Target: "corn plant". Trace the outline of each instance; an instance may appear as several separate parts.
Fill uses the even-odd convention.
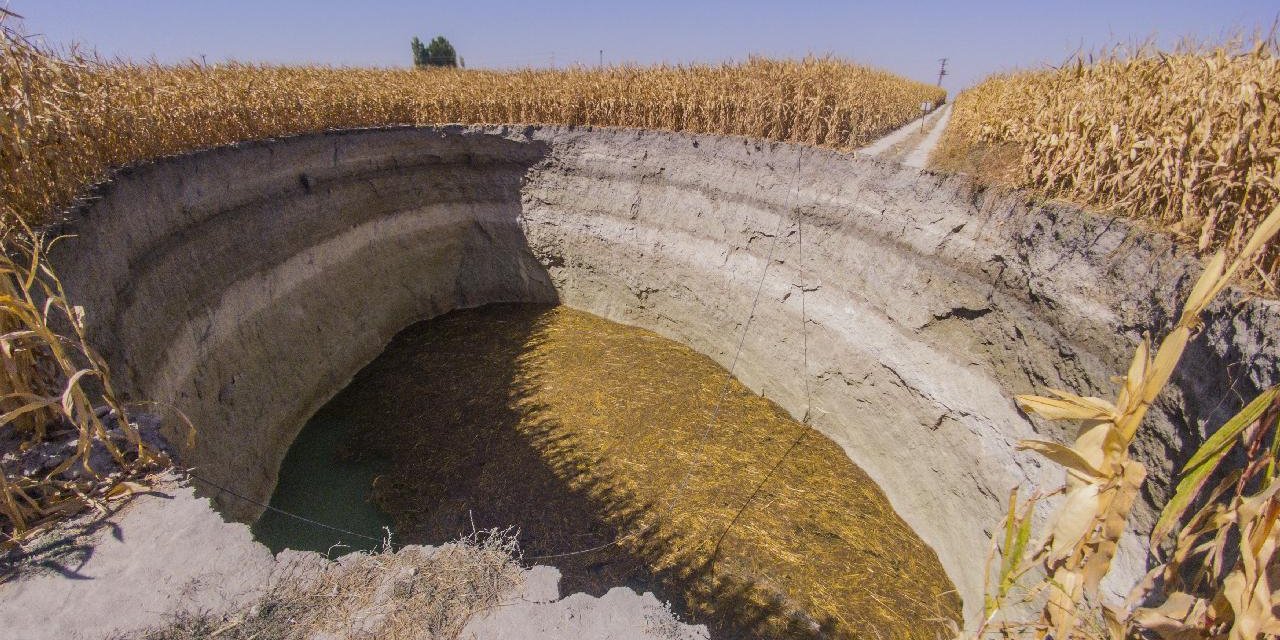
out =
[[[0,237],[0,289],[0,409],[0,437],[18,444],[15,451],[4,451],[0,464],[0,547],[15,545],[32,531],[57,520],[61,516],[131,489],[126,479],[164,460],[163,455],[145,446],[113,389],[108,366],[90,345],[85,330],[83,309],[69,303],[61,284],[42,257],[49,243],[43,236],[25,227],[6,227]],[[37,472],[24,471],[21,455],[49,439],[74,442],[73,450]],[[110,455],[115,467],[109,476],[91,465],[91,452],[100,446]],[[120,432],[112,434],[105,417],[111,416]]]
[[[1263,392],[1207,440],[1185,465],[1176,493],[1164,510],[1152,536],[1153,545],[1165,539],[1194,503],[1203,503],[1174,535],[1173,550],[1139,587],[1144,596],[1156,582],[1162,585],[1163,603],[1135,611],[1134,620],[1141,626],[1169,640],[1191,636],[1237,640],[1280,634],[1280,621],[1275,614],[1280,602],[1276,549],[1280,541],[1280,486],[1278,468],[1280,445],[1276,427],[1280,419],[1280,386]],[[1246,463],[1224,475],[1210,490],[1206,483],[1219,472],[1235,441],[1240,443]]]
[[[1016,494],[1011,499],[995,580],[989,579],[987,615],[975,635],[994,633],[1009,637],[1126,637],[1169,610],[1130,612],[1097,604],[1099,583],[1108,572],[1146,472],[1144,465],[1130,456],[1130,446],[1150,405],[1167,383],[1210,302],[1244,269],[1280,230],[1280,207],[1276,207],[1258,226],[1229,267],[1225,252],[1216,253],[1191,291],[1176,324],[1155,349],[1147,337],[1139,345],[1114,401],[1051,389],[1052,396],[1018,395],[1021,409],[1049,420],[1073,420],[1081,426],[1072,445],[1034,439],[1019,444],[1064,468],[1067,476],[1062,498],[1038,542],[1028,543],[1036,496],[1019,512]],[[1220,598],[1204,601],[1179,591],[1169,596],[1173,606],[1198,606],[1201,617],[1186,624],[1198,631],[1224,622],[1224,607],[1234,614],[1229,638],[1251,638],[1249,630],[1278,629],[1265,576],[1280,530],[1273,528],[1280,505],[1274,498],[1280,484],[1271,482],[1276,467],[1273,456],[1247,466],[1232,504],[1220,508],[1215,501],[1179,533],[1178,553],[1166,568],[1166,586],[1176,586],[1178,572],[1188,557],[1205,551],[1198,541],[1210,535],[1216,551],[1201,578],[1217,576]],[[1266,393],[1210,440],[1190,462],[1184,479],[1152,538],[1157,541],[1176,522],[1210,473],[1217,468],[1227,444],[1260,415],[1262,406],[1272,407],[1274,392]],[[1040,603],[1040,614],[1033,620],[1020,620],[1006,612],[1015,597]],[[1239,567],[1227,568],[1225,549],[1232,540],[1238,540]],[[1242,492],[1266,467],[1262,491],[1246,497]],[[1251,450],[1260,447],[1255,433]]]

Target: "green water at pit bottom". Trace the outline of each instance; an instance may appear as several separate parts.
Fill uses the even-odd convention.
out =
[[[350,424],[340,418],[322,413],[310,419],[288,451],[280,469],[278,483],[269,504],[275,508],[374,539],[368,539],[327,529],[268,509],[252,527],[254,537],[276,553],[284,549],[315,551],[335,557],[351,552],[378,548],[385,534],[384,528],[392,526],[393,520],[377,508],[371,499],[373,479],[389,469],[389,462],[382,460],[345,460],[341,453],[352,429]]]

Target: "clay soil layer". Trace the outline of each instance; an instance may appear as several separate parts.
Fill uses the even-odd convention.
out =
[[[896,514],[879,487],[833,442],[742,385],[712,360],[670,339],[563,306],[494,305],[456,312],[408,327],[322,411],[356,426],[347,454],[390,459],[392,470],[375,480],[374,499],[393,518],[401,542],[437,544],[481,528],[515,526],[528,561],[558,566],[564,573],[563,591],[600,594],[620,584],[654,590],[694,620],[710,624],[714,636],[934,638],[939,618],[959,619],[959,601],[937,557]],[[601,550],[558,556],[603,545]]]

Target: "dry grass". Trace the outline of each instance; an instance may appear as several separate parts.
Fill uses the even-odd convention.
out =
[[[135,640],[194,640],[215,637],[230,640],[310,640],[319,636],[355,640],[435,640],[456,638],[474,615],[493,607],[520,585],[523,575],[517,563],[518,550],[508,532],[490,531],[435,548],[407,547],[400,550],[350,554],[333,563],[315,555],[282,556],[284,568],[278,570],[266,595],[246,609],[229,613],[180,615],[167,625],[130,636]]]
[[[247,140],[334,129],[402,124],[463,123],[532,123],[629,127],[750,136],[848,149],[860,146],[918,116],[920,102],[941,100],[942,90],[873,69],[826,57],[784,62],[756,58],[744,64],[710,66],[610,67],[602,69],[475,71],[455,69],[409,70],[263,66],[250,64],[165,66],[106,62],[72,51],[60,56],[30,43],[10,29],[0,39],[0,218],[36,221],[69,202],[86,184],[106,178],[109,168],[190,150]]]
[[[1145,48],[1129,53],[1118,51],[1090,60],[1081,59],[1057,69],[997,75],[956,97],[951,123],[934,158],[935,167],[972,172],[985,179],[1145,220],[1208,253],[1222,248],[1238,253],[1257,224],[1280,200],[1280,62],[1276,40],[1264,38],[1248,49],[1233,45],[1185,49],[1170,55]],[[1249,264],[1244,275],[1274,294],[1280,273],[1280,244],[1272,243]]]
[[[601,594],[617,584],[644,585],[711,628],[713,636],[934,639],[943,619],[959,619],[959,601],[935,553],[905,524],[873,481],[833,441],[791,418],[776,405],[735,381],[716,362],[672,340],[569,308],[501,305],[455,313],[408,328],[324,411],[331,422],[356,425],[355,451],[391,459],[391,470],[374,483],[374,500],[395,519],[398,538],[427,545],[450,539],[473,527],[518,526],[526,558],[561,569],[564,591]]]

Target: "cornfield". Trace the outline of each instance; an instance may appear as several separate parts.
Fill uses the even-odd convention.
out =
[[[1258,223],[1280,200],[1280,64],[1276,39],[1258,39],[1249,49],[1232,44],[1162,53],[1146,47],[1128,51],[1116,50],[1095,59],[1080,58],[1058,69],[997,75],[956,97],[950,126],[933,160],[937,168],[969,170],[1015,187],[1148,221],[1207,254],[1222,248],[1238,253]],[[1244,275],[1265,290],[1275,293],[1280,269],[1280,245],[1273,243],[1253,258]]]
[[[246,140],[334,129],[402,124],[461,123],[530,123],[630,127],[749,136],[847,149],[858,147],[918,116],[921,102],[942,100],[943,90],[877,70],[830,58],[783,61],[753,59],[745,63],[714,66],[613,67],[597,69],[486,71],[449,69],[411,70],[265,66],[248,64],[166,66],[103,61],[76,51],[56,52],[41,48],[10,29],[0,36],[0,132],[0,216],[36,222],[68,202],[87,184],[104,178],[111,167],[187,151]]]

